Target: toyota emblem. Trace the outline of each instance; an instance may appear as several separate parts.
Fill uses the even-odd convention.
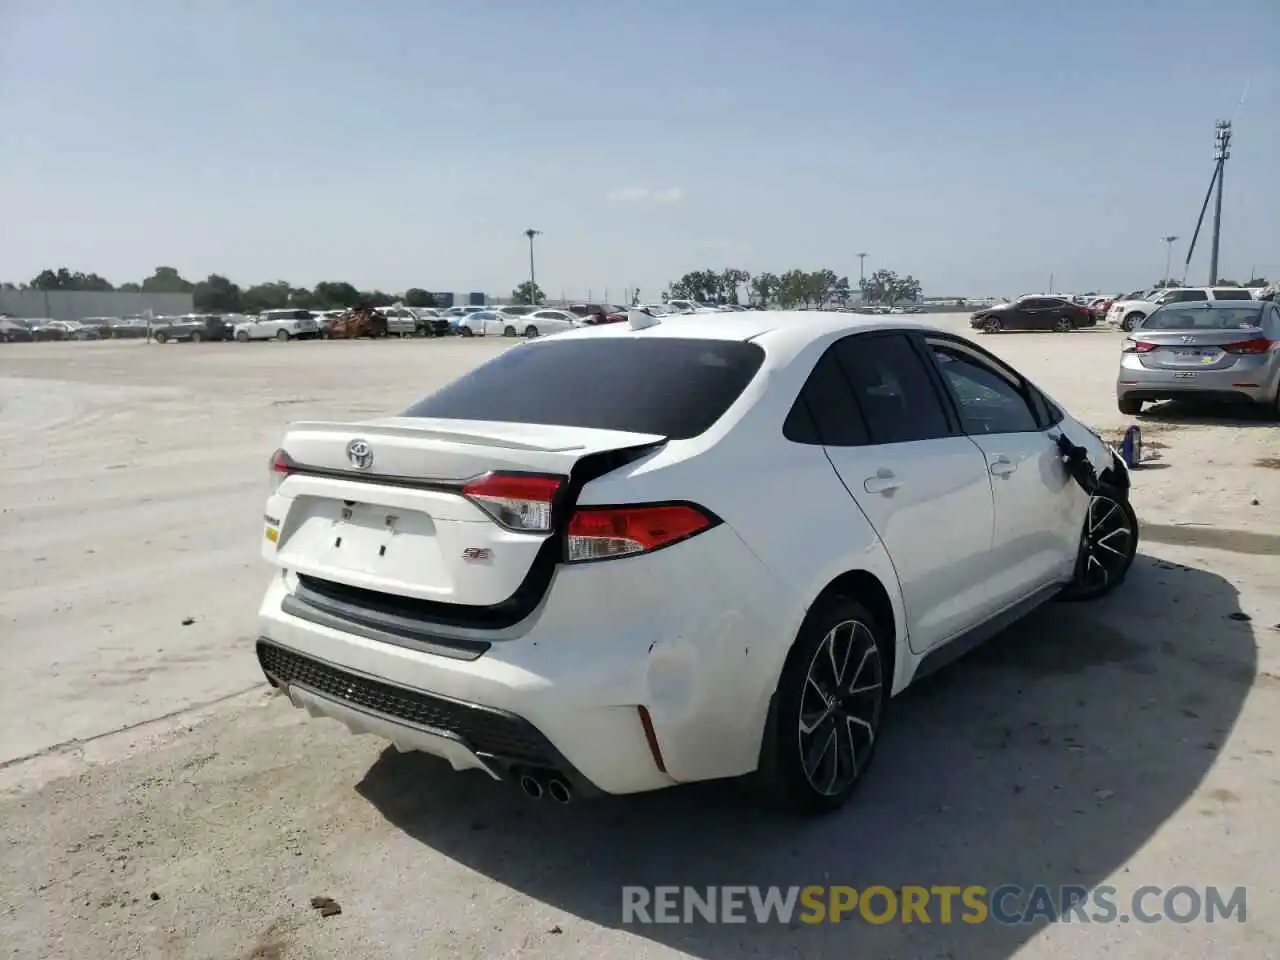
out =
[[[362,439],[356,439],[349,442],[346,448],[347,457],[352,466],[358,469],[367,469],[372,465],[374,457],[372,449],[369,443]]]

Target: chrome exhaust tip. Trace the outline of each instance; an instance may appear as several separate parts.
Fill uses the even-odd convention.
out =
[[[540,782],[534,777],[530,775],[525,775],[520,778],[519,785],[524,794],[529,798],[535,800],[540,799],[543,795],[543,788]]]
[[[567,804],[571,802],[572,798],[572,792],[568,784],[559,779],[553,779],[548,782],[547,791],[552,799],[561,804]]]

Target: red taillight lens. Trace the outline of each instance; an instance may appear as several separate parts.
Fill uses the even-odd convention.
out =
[[[524,474],[495,472],[483,476],[464,485],[461,492],[505,528],[525,532],[550,532],[552,528],[552,512],[555,500],[564,483],[563,477],[534,474]]]
[[[1250,340],[1222,345],[1224,352],[1240,355],[1258,355],[1268,353],[1276,342],[1264,337],[1259,337]]]
[[[1127,339],[1122,348],[1122,352],[1129,353],[1147,353],[1156,349],[1157,344],[1150,342]]]
[[[273,453],[269,462],[269,474],[273,491],[278,488],[283,480],[298,469],[298,465],[283,449],[279,449]]]
[[[574,512],[569,523],[566,561],[573,562],[607,559],[650,552],[696,535],[716,525],[719,520],[700,508],[689,504],[582,507]]]

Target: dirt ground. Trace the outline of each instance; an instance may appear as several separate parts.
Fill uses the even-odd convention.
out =
[[[252,653],[255,612],[269,571],[257,556],[267,459],[288,421],[391,414],[505,346],[457,340],[235,345],[35,344],[0,349],[0,645],[7,694],[0,706],[0,954],[15,957],[371,958],[376,957],[742,957],[1039,958],[1098,954],[1136,959],[1280,956],[1280,764],[1280,427],[1259,417],[1229,418],[1212,411],[1160,410],[1140,421],[1155,460],[1133,477],[1145,543],[1126,589],[1095,605],[1051,605],[896,701],[875,770],[846,811],[818,822],[793,823],[755,811],[727,784],[565,806],[531,803],[516,793],[302,715],[264,687]],[[620,888],[626,884],[1113,885],[1125,896],[1143,884],[1248,887],[1247,922],[998,926],[896,924],[623,926]],[[1100,330],[981,338],[1081,418],[1109,436],[1125,427],[1112,395],[1120,334]],[[333,897],[342,913],[322,918],[310,898]]]

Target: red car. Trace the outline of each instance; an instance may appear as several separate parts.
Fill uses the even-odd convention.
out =
[[[570,312],[581,318],[589,325],[623,322],[627,319],[627,308],[614,305],[602,304],[573,304],[568,307]]]

